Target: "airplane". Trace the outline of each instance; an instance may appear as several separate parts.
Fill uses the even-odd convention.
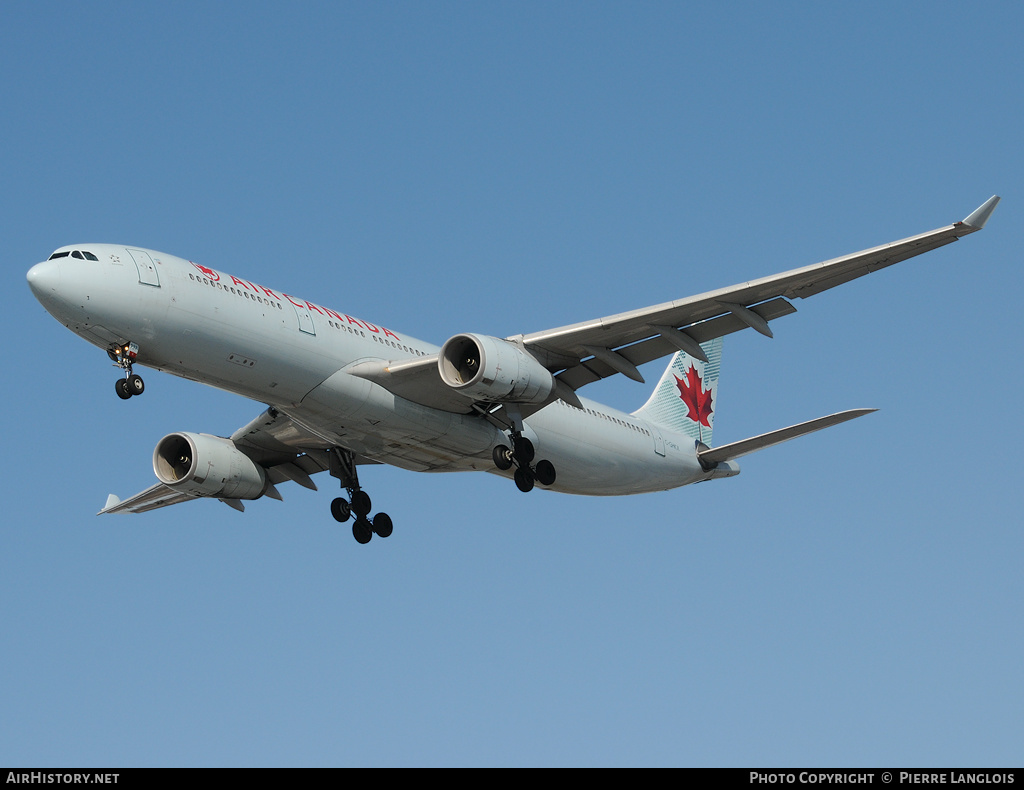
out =
[[[26,273],[30,289],[45,309],[72,332],[105,351],[121,372],[115,394],[125,400],[142,395],[146,387],[135,365],[163,371],[265,403],[267,409],[227,438],[182,430],[161,438],[153,453],[157,484],[123,501],[111,493],[99,514],[138,513],[202,498],[215,498],[241,512],[247,500],[282,498],[277,486],[289,481],[316,491],[312,475],[327,470],[347,493],[332,500],[330,511],[339,523],[353,518],[353,535],[360,544],[393,534],[393,520],[384,512],[371,516],[372,502],[359,480],[359,466],[382,463],[420,472],[484,471],[510,478],[525,493],[536,487],[576,495],[611,496],[660,491],[739,474],[738,457],[871,413],[874,409],[848,410],[717,447],[712,445],[723,337],[748,328],[772,338],[769,322],[797,311],[790,300],[807,297],[952,242],[983,228],[1001,198],[993,196],[960,222],[860,252],[694,296],[553,329],[501,338],[475,333],[458,333],[439,346],[395,330],[188,260],[144,248],[110,244],[74,244],[61,247]],[[670,362],[644,406],[629,414],[577,395],[582,386],[619,374],[644,384],[638,366],[671,355]]]

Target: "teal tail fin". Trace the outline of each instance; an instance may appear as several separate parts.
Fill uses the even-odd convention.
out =
[[[651,421],[674,432],[684,434],[706,445],[711,445],[715,416],[718,410],[718,384],[723,338],[719,337],[701,344],[701,348],[709,359],[706,363],[682,351],[676,352],[646,404],[633,414],[637,417]]]

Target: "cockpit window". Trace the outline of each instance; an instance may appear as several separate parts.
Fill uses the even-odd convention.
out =
[[[70,256],[77,259],[83,260],[98,261],[98,258],[93,253],[86,251],[60,251],[53,253],[48,260]]]

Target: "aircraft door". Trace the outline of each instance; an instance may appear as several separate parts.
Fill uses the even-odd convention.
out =
[[[298,327],[301,332],[315,336],[315,327],[310,310],[306,307],[293,304],[298,321]]]
[[[137,267],[139,275],[139,283],[159,287],[160,285],[159,278],[156,267],[152,259],[148,253],[142,250],[132,249],[128,250]]]
[[[663,457],[666,455],[664,439],[652,426],[651,430],[655,446],[655,453]]]

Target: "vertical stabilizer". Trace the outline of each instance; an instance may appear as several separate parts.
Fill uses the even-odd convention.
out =
[[[714,422],[718,407],[718,384],[723,338],[719,337],[700,345],[708,359],[706,363],[681,351],[674,355],[647,403],[633,414],[638,417],[660,425],[674,432],[686,435],[707,445],[711,444]]]

